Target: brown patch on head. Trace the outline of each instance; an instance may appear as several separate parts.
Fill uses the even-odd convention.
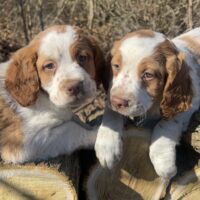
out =
[[[81,29],[76,28],[77,36],[77,38],[75,42],[71,45],[70,49],[70,53],[73,59],[77,61],[81,67],[82,66],[85,69],[96,82],[98,87],[99,83],[103,83],[104,89],[108,90],[108,80],[106,77],[106,64],[105,62],[103,53],[99,45],[95,39],[93,37],[85,35]]]
[[[40,78],[40,80],[41,86],[44,87],[48,86],[49,82],[51,81],[55,74],[57,69],[57,63],[54,61],[53,60],[49,60],[49,58],[40,55],[38,58],[37,63],[36,61],[38,74]],[[50,63],[54,65],[54,68],[51,70],[47,70],[49,69],[45,68],[45,65],[50,64]]]
[[[169,40],[165,40],[165,41],[158,45],[155,50],[154,57],[157,60],[159,60],[159,62],[164,63],[159,67],[165,67],[166,73],[166,79],[161,101],[160,106],[163,117],[168,118],[170,118],[177,114],[177,113],[186,111],[190,108],[192,99],[193,93],[192,81],[189,72],[189,68],[186,63],[184,55],[177,50],[173,43],[172,44]]]
[[[180,39],[187,43],[187,47],[196,57],[199,64],[200,64],[200,45],[199,41],[195,40],[195,38],[193,38],[190,36],[184,36],[180,37]]]
[[[165,69],[162,67],[163,65],[162,59],[160,60],[154,58],[154,56],[150,56],[150,57],[145,58],[139,63],[138,68],[138,77],[142,79],[143,83],[143,86],[146,87],[148,93],[152,98],[153,96],[154,101],[157,102],[161,100],[165,81]],[[145,73],[149,73],[149,74],[153,75],[153,78],[145,78]]]
[[[114,49],[118,47],[115,47],[115,48],[112,50],[116,52],[114,53],[111,61],[112,69],[112,73],[113,77],[116,77],[120,71],[122,67],[122,56],[120,51],[117,51],[117,49]]]
[[[31,105],[36,101],[40,86],[39,79],[37,72],[36,66],[37,56],[38,44],[37,42],[29,45],[17,51],[13,56],[9,65],[9,67],[7,71],[6,76],[5,84],[6,88],[10,94],[19,104],[23,106],[27,106]]]
[[[21,131],[21,121],[20,119],[10,107],[5,102],[1,97],[0,99],[0,151],[1,157],[4,161],[9,162],[10,162],[19,155],[19,153],[21,150],[23,146],[22,145],[23,135]]]
[[[155,47],[154,53],[150,56],[143,59],[138,66],[138,76],[143,80],[143,84],[147,91],[149,95],[153,98],[155,102],[160,102],[160,106],[161,112],[164,118],[171,118],[177,114],[177,113],[187,111],[191,104],[193,93],[192,83],[191,78],[189,73],[189,69],[184,59],[185,59],[182,53],[178,52],[176,48],[173,43],[166,39],[166,40]]]

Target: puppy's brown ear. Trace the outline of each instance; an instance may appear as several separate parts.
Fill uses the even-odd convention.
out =
[[[191,78],[189,72],[189,68],[186,63],[185,61],[184,54],[180,53],[176,55],[171,55],[167,57],[166,63],[167,77],[166,83],[164,88],[163,97],[162,101],[160,106],[163,117],[168,119],[172,117],[177,113],[186,111],[190,108],[192,100],[193,92],[192,83]]]
[[[97,42],[94,38],[90,38],[91,40],[94,52],[94,60],[96,72],[95,75],[95,79],[98,86],[101,82],[106,92],[108,89],[109,85],[110,71],[109,67],[106,63],[105,58],[103,52]]]
[[[5,83],[6,88],[10,94],[20,105],[25,106],[23,107],[32,105],[36,101],[38,92],[39,92],[39,79],[36,67],[37,55],[37,51],[35,46],[31,44],[19,50],[12,56],[10,64],[6,74]]]

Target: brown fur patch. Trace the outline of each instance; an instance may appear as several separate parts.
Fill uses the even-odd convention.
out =
[[[159,67],[164,65],[158,59],[155,59],[153,55],[149,57],[145,58],[139,63],[138,68],[138,77],[140,77],[141,78],[145,72],[148,72],[154,75],[153,79],[146,81],[148,80],[143,80],[143,84],[147,91],[150,96],[153,97],[154,101],[160,101],[162,97],[162,93],[164,88],[165,80],[165,75],[166,71],[164,67]]]
[[[6,88],[10,94],[19,104],[23,106],[27,106],[32,105],[36,101],[40,86],[39,79],[36,68],[37,52],[38,47],[37,43],[33,44],[32,42],[32,44],[19,50],[13,55],[11,63],[6,73],[6,78],[5,82]]]
[[[114,49],[112,50],[116,52],[114,53],[111,61],[112,67],[112,71],[113,73],[112,74],[114,77],[117,76],[121,69],[122,65],[122,56],[120,51],[116,51],[118,50],[114,48]],[[120,67],[117,69],[115,69],[114,65],[118,65]]]
[[[21,121],[20,119],[10,107],[10,106],[6,104],[4,100],[0,97],[0,148],[1,156],[4,161],[10,162],[13,157],[16,157],[20,150],[21,150],[22,146],[23,135],[21,131]]]
[[[179,38],[187,43],[187,47],[196,57],[199,64],[200,64],[200,43],[190,36],[181,36],[183,37]]]
[[[101,82],[103,85],[105,90],[109,89],[108,88],[108,82],[109,78],[107,77],[106,70],[106,64],[104,59],[104,55],[98,43],[94,38],[90,36],[86,36],[83,31],[77,28],[76,27],[77,35],[77,39],[75,43],[71,45],[70,50],[70,55],[71,53],[73,59],[77,61],[77,55],[81,53],[88,55],[88,60],[84,63],[82,67],[89,73],[92,78],[96,81],[97,85],[98,86]]]
[[[43,66],[45,62],[46,62],[50,59],[44,56],[40,55],[38,58],[37,63],[36,61],[38,74],[40,78],[41,87],[42,85],[43,87],[47,86],[54,76],[56,72],[57,69],[53,70],[45,70]],[[53,61],[49,61],[55,63],[56,67],[57,67],[57,63]]]
[[[164,118],[171,118],[178,113],[186,111],[190,108],[192,100],[193,92],[192,81],[189,72],[189,68],[186,63],[183,54],[178,52],[175,46],[170,41],[166,40],[156,47],[155,54],[154,53],[155,59],[160,59],[165,65],[164,64],[166,71],[166,81],[164,89],[163,94],[162,100],[160,104],[161,111]]]

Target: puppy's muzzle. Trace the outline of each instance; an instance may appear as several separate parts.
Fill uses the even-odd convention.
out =
[[[66,83],[65,83],[64,87],[63,85],[65,91],[67,95],[72,96],[76,96],[80,94],[83,94],[84,89],[83,85],[83,81],[74,80]]]
[[[129,107],[129,100],[125,99],[115,96],[114,95],[111,99],[111,101],[112,107],[113,105],[116,109],[120,109],[127,108]]]

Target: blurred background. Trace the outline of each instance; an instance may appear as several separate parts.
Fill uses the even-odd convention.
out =
[[[143,28],[149,28],[164,33],[170,38],[195,27],[200,26],[200,0],[117,0],[36,0],[0,0],[0,62],[7,60],[12,52],[25,45],[39,32],[52,25],[59,24],[67,24],[76,25],[82,27],[87,31],[98,39],[105,53],[109,51],[114,41],[129,32]],[[98,98],[94,100],[92,104],[85,106],[86,109],[79,108],[77,111],[80,117],[83,121],[89,121],[88,115],[90,116],[97,111],[101,112],[104,105],[104,95],[100,90],[98,93]]]

